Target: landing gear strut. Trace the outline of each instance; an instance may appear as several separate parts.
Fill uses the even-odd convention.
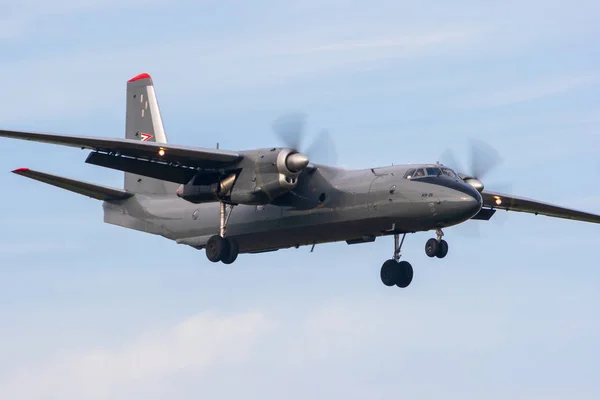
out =
[[[436,238],[432,238],[427,241],[425,247],[425,251],[428,257],[433,257],[444,258],[448,252],[448,244],[445,240],[441,240],[444,235],[443,231],[439,227],[436,231]]]
[[[409,286],[413,278],[413,269],[410,263],[406,261],[400,261],[400,251],[406,236],[405,232],[400,243],[399,238],[399,234],[394,234],[394,254],[392,259],[385,261],[381,268],[380,276],[383,283],[387,286],[391,286],[395,285],[401,288]]]
[[[206,253],[207,257],[210,261],[215,263],[220,261],[226,264],[232,264],[237,258],[239,250],[237,242],[232,238],[225,237],[227,228],[227,224],[231,215],[234,206],[221,202],[220,205],[220,224],[219,235],[213,235],[208,239],[206,247]]]

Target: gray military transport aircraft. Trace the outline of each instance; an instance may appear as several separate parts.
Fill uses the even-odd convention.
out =
[[[81,148],[91,150],[85,162],[124,172],[124,189],[111,188],[23,168],[15,169],[14,173],[103,201],[104,222],[161,236],[204,251],[211,262],[233,263],[240,253],[258,253],[287,248],[342,241],[352,244],[373,242],[377,237],[394,235],[393,256],[381,266],[380,278],[386,286],[408,287],[413,278],[413,267],[406,261],[400,261],[400,251],[407,233],[435,230],[437,236],[426,241],[425,250],[428,257],[444,258],[449,251],[441,229],[471,220],[489,220],[498,209],[523,212],[596,223],[600,223],[600,216],[483,189],[482,176],[490,169],[494,153],[474,157],[470,173],[460,172],[439,163],[384,166],[357,170],[350,170],[314,163],[298,149],[303,121],[293,115],[279,119],[274,127],[287,146],[236,151],[168,144],[151,76],[144,72],[127,81],[126,126],[125,139],[78,136],[19,131],[0,130],[0,136]]]

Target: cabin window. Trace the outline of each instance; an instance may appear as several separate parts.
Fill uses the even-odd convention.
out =
[[[411,179],[413,176],[415,172],[415,169],[411,169],[405,174],[404,178],[407,179]]]

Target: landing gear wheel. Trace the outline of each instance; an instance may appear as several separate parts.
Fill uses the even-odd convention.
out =
[[[229,251],[229,242],[222,237],[218,235],[213,235],[208,239],[206,247],[206,254],[208,259],[212,262],[218,262],[222,260],[223,256],[228,255]]]
[[[214,235],[209,238],[206,245],[206,254],[208,259],[212,262],[217,262],[221,261],[226,264],[230,264],[234,262],[238,255],[238,245],[234,240],[225,237],[228,221],[233,209],[234,205],[221,202],[220,205],[220,224],[219,235]],[[226,211],[229,206],[229,212]]]
[[[436,255],[436,257],[440,258],[440,259],[445,257],[447,255],[448,251],[448,244],[445,240],[441,240],[439,243],[438,249]]]
[[[398,262],[393,259],[388,260],[382,265],[380,274],[382,282],[388,287],[396,285],[401,288],[406,288],[412,282],[413,276],[413,269],[410,263],[404,261]]]
[[[388,286],[392,286],[396,284],[397,267],[398,263],[395,260],[392,259],[385,261],[381,268],[380,275],[382,281],[384,285]]]
[[[431,257],[435,257],[438,253],[440,246],[440,242],[433,238],[431,238],[426,242],[425,249],[427,256]]]
[[[395,285],[401,288],[406,288],[412,282],[413,276],[413,269],[410,263],[404,261],[400,261],[400,251],[406,237],[406,233],[404,233],[401,242],[398,234],[394,234],[394,254],[392,259],[385,261],[381,268],[380,277],[385,286],[393,286]]]
[[[409,286],[412,281],[413,277],[413,269],[410,263],[406,261],[402,261],[397,264],[396,269],[397,269],[396,276],[396,280],[395,285],[401,288],[405,288]]]
[[[221,261],[225,264],[232,264],[237,258],[239,252],[239,248],[238,244],[236,240],[231,238],[226,238],[225,240],[227,243],[228,250],[226,254],[222,257]]]

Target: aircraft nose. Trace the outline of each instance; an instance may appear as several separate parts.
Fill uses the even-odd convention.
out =
[[[465,192],[463,197],[461,195],[461,207],[464,211],[465,216],[471,217],[476,215],[481,209],[483,205],[483,200],[481,195],[477,189],[473,188],[472,189]]]
[[[474,216],[475,215],[481,210],[483,203],[481,195],[478,193],[476,197],[470,197],[466,206],[470,212],[472,212]]]
[[[468,220],[477,214],[481,210],[483,203],[481,195],[477,190],[472,187],[462,187],[460,188],[456,188],[452,196],[448,200],[447,205],[445,208],[447,211],[446,216],[454,222],[460,222]]]

